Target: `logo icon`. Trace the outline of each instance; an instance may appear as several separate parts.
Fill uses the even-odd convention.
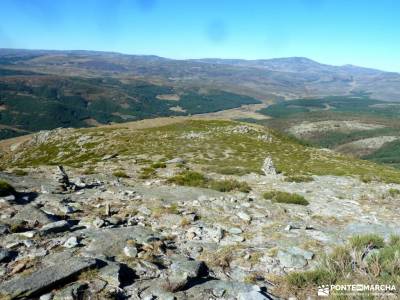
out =
[[[323,285],[318,287],[317,295],[323,297],[328,297],[330,294],[330,289],[329,285]]]

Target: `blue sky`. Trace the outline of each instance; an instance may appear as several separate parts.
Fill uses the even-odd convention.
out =
[[[304,56],[328,64],[352,64],[400,72],[400,1],[394,0],[0,0],[0,48],[61,49],[79,49],[113,51],[131,54],[151,54],[173,58],[195,58],[210,57],[251,59],[296,56]]]

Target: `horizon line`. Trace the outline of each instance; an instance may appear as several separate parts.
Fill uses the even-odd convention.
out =
[[[388,73],[393,73],[400,74],[400,71],[389,71],[373,67],[369,67],[351,64],[352,63],[348,63],[337,65],[334,64],[321,62],[305,56],[290,56],[280,57],[262,58],[250,59],[246,58],[230,57],[215,57],[179,58],[175,58],[157,55],[155,54],[144,54],[121,52],[118,51],[104,50],[74,49],[54,49],[32,48],[18,48],[0,47],[0,50],[10,50],[33,51],[38,51],[61,52],[93,52],[115,54],[130,56],[141,56],[156,57],[168,60],[182,61],[199,60],[229,60],[254,61],[263,61],[281,59],[288,59],[295,58],[306,59],[315,63],[322,65],[336,67],[344,67],[348,66],[366,69],[378,71]]]

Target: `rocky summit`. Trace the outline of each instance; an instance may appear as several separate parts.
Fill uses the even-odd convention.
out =
[[[394,253],[400,249],[397,237],[400,233],[399,209],[400,191],[400,171],[326,150],[307,147],[286,136],[260,126],[230,121],[187,118],[172,118],[161,121],[153,120],[85,129],[58,129],[2,142],[0,185],[0,299],[221,299],[317,299],[317,285],[352,282],[355,277],[360,283],[381,282],[398,282],[399,272]]]

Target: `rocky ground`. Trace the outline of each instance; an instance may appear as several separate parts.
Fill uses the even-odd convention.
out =
[[[316,177],[311,183],[287,183],[279,176],[246,175],[243,179],[250,183],[254,191],[250,193],[224,193],[202,188],[175,186],[152,180],[139,183],[129,179],[118,179],[110,175],[71,176],[70,185],[73,189],[64,191],[57,168],[37,169],[27,176],[20,177],[4,174],[1,177],[14,185],[19,194],[1,198],[1,276],[0,293],[8,296],[47,299],[82,299],[83,295],[106,299],[274,299],[274,277],[283,275],[290,271],[311,268],[320,254],[354,234],[376,232],[385,236],[400,232],[398,219],[399,207],[388,199],[387,191],[396,185],[380,184],[363,184],[354,179],[329,176]],[[310,203],[308,207],[286,204],[277,204],[263,199],[260,193],[271,188],[304,194]],[[168,169],[174,168],[172,163]]]
[[[80,168],[39,165],[25,168],[25,172],[3,171],[0,178],[11,184],[17,191],[0,198],[0,294],[5,299],[228,299],[286,299],[295,295],[279,286],[280,278],[293,271],[313,269],[322,255],[355,234],[376,233],[386,238],[394,234],[400,234],[398,194],[393,192],[400,189],[400,184],[372,181],[363,182],[357,177],[326,175],[313,175],[301,182],[294,181],[274,169],[273,158],[269,157],[260,166],[261,171],[238,175],[224,175],[210,172],[206,175],[218,180],[233,179],[247,183],[252,190],[248,193],[236,191],[222,192],[207,188],[174,185],[167,180],[182,171],[182,166],[193,167],[188,161],[176,156],[165,161],[165,166],[156,170],[157,174],[149,178],[140,177],[142,166],[136,159],[120,161],[116,155],[109,155],[97,164],[95,174],[83,175]],[[264,199],[263,192],[277,190],[301,195],[308,201],[308,205],[278,203]],[[125,166],[126,176],[113,172],[116,164]],[[207,139],[190,131],[190,139]],[[247,134],[248,128],[240,126],[240,134]]]

